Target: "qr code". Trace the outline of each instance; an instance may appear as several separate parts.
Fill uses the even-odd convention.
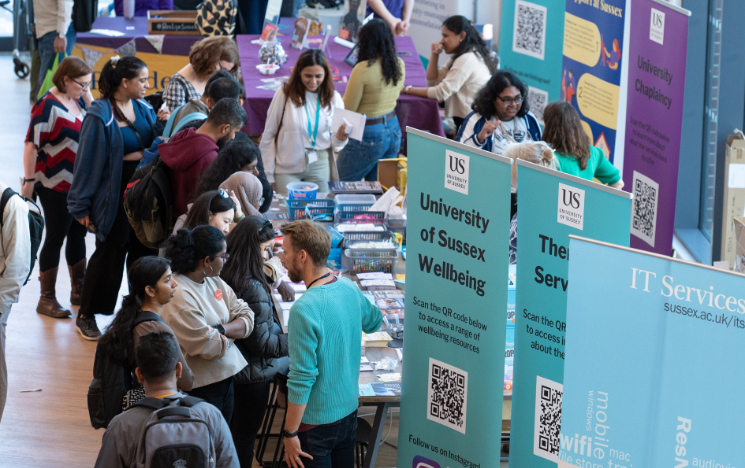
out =
[[[537,376],[536,388],[534,442],[534,455],[538,456],[557,463],[560,449],[561,411],[563,388],[562,384]]]
[[[542,60],[544,59],[545,47],[545,38],[547,11],[546,7],[520,0],[516,0],[515,7],[515,14],[513,36],[513,52],[521,53]]]
[[[634,170],[633,177],[633,204],[631,233],[648,243],[653,248],[655,244],[656,224],[658,205],[659,184],[648,177]]]
[[[466,420],[468,377],[467,372],[440,361],[430,358],[429,363],[428,396],[427,406],[428,404],[427,418],[464,434],[466,433]]]
[[[544,125],[543,116],[543,112],[547,104],[548,98],[548,92],[531,86],[529,86],[528,95],[528,105],[529,109],[536,117],[540,125]]]

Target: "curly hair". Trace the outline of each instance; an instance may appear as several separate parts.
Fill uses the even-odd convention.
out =
[[[581,120],[577,111],[571,104],[563,101],[548,103],[543,112],[543,117],[545,128],[542,139],[551,146],[558,153],[568,156],[572,156],[577,160],[581,170],[585,170],[591,154],[590,149],[591,141],[583,129]]]
[[[396,51],[394,37],[388,24],[383,20],[378,18],[374,18],[365,25],[361,27],[358,33],[358,63],[367,60],[371,66],[376,60],[380,60],[381,64],[382,74],[386,84],[397,85],[402,78],[402,73],[398,57]]]
[[[219,69],[219,61],[234,63],[234,68],[228,71],[235,77],[240,65],[240,61],[238,49],[234,40],[227,36],[216,36],[203,39],[193,44],[189,54],[189,61],[194,71],[200,77],[209,76]]]
[[[193,195],[195,199],[207,191],[215,190],[233,174],[240,171],[245,166],[255,161],[261,156],[259,148],[254,142],[249,139],[241,139],[240,141],[236,140],[232,140],[220,150],[216,159],[200,177]]]
[[[267,293],[271,293],[263,267],[263,259],[260,244],[270,241],[276,237],[271,223],[262,217],[256,216],[248,216],[237,224],[228,237],[227,244],[227,252],[233,257],[234,261],[228,262],[223,269],[220,276],[240,297],[253,279],[258,280],[264,287]]]
[[[471,107],[477,113],[488,120],[496,116],[497,112],[494,104],[498,96],[506,89],[513,86],[518,89],[522,97],[522,104],[516,116],[517,117],[523,117],[529,112],[529,105],[527,99],[527,89],[518,77],[511,72],[507,71],[498,71],[491,77],[487,83],[476,95]]]
[[[184,228],[178,230],[176,234],[171,235],[165,242],[165,257],[169,259],[174,272],[180,274],[194,272],[198,267],[200,260],[209,257],[212,261],[225,247],[225,235],[218,229],[208,225],[202,225],[191,230]]]
[[[485,43],[478,31],[472,24],[470,20],[460,15],[456,15],[448,18],[443,22],[443,26],[458,36],[462,32],[466,33],[465,38],[455,50],[452,58],[449,63],[451,65],[458,58],[462,55],[469,52],[473,52],[480,56],[492,74],[497,71],[497,63]]]

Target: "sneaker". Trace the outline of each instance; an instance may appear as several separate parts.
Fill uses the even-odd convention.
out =
[[[97,325],[94,317],[82,317],[79,315],[77,316],[75,325],[78,332],[84,340],[95,341],[102,335]]]

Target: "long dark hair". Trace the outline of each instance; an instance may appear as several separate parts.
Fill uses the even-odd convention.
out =
[[[583,129],[579,114],[571,104],[563,101],[549,103],[544,109],[543,118],[545,127],[542,138],[547,143],[551,145],[555,151],[567,156],[573,156],[578,162],[581,170],[585,170],[587,166],[587,161],[591,155],[590,150],[591,141]]]
[[[319,49],[309,49],[302,52],[298,58],[289,80],[284,86],[283,89],[287,99],[291,100],[296,107],[300,107],[305,105],[305,98],[306,88],[302,82],[301,73],[306,67],[319,65],[324,69],[325,75],[324,80],[321,84],[318,89],[322,107],[326,108],[329,107],[334,96],[335,89],[333,83],[333,78],[330,67],[324,53]]]
[[[153,256],[147,256],[136,260],[130,268],[128,274],[129,294],[124,296],[121,308],[102,336],[98,339],[98,344],[106,354],[112,357],[116,361],[130,369],[137,367],[133,352],[133,325],[136,317],[140,311],[146,295],[145,288],[148,286],[156,288],[159,279],[169,270],[170,262],[164,258]]]
[[[275,234],[271,223],[260,216],[248,216],[235,226],[228,237],[227,244],[227,251],[234,260],[226,264],[221,273],[221,277],[240,297],[248,286],[250,279],[258,280],[270,295],[271,293],[263,267],[263,259],[260,244],[274,239]]]
[[[367,60],[371,66],[376,60],[380,60],[381,64],[382,74],[386,84],[391,84],[395,86],[402,77],[402,73],[396,52],[395,41],[389,25],[383,19],[375,18],[360,28],[358,35],[358,62]]]
[[[183,228],[178,230],[176,234],[171,235],[165,242],[165,257],[171,260],[171,265],[174,272],[180,274],[194,272],[198,266],[201,259],[208,257],[213,261],[222,249],[225,242],[225,236],[220,230],[212,226],[206,225],[195,227],[193,230]]]
[[[235,210],[236,206],[234,202],[229,196],[229,194],[223,189],[206,192],[197,198],[189,210],[183,227],[189,229],[193,229],[198,226],[207,225],[209,221],[210,214],[222,213],[231,209]]]
[[[488,120],[497,115],[494,103],[499,95],[506,89],[513,86],[518,89],[522,97],[522,105],[515,117],[523,117],[529,112],[529,106],[527,98],[527,89],[518,77],[511,72],[507,71],[498,71],[492,76],[484,87],[477,93],[471,106],[473,110]]]
[[[233,174],[240,171],[242,168],[256,160],[260,157],[260,151],[257,145],[247,138],[239,140],[232,140],[220,150],[216,159],[200,177],[194,192],[195,198],[210,190],[215,190]]]
[[[456,49],[450,62],[451,64],[462,55],[472,51],[480,56],[492,74],[497,71],[497,64],[477,30],[468,19],[460,15],[456,15],[448,18],[443,22],[443,26],[458,36],[462,32],[466,33],[465,38]]]
[[[140,71],[147,66],[145,62],[134,56],[127,56],[114,61],[113,59],[106,62],[100,74],[98,85],[100,94],[102,99],[108,99],[111,103],[113,113],[117,121],[126,121],[126,118],[117,105],[115,101],[114,96],[123,79],[131,80],[139,76]]]

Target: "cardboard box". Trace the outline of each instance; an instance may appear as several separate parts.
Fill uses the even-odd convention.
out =
[[[735,231],[735,252],[734,271],[745,273],[745,217],[733,219]]]
[[[148,30],[149,34],[175,35],[192,35],[202,36],[196,26],[197,10],[177,10],[173,11],[167,10],[149,10],[147,15],[148,19]]]
[[[403,192],[404,187],[399,187],[398,161],[407,161],[407,158],[392,158],[390,159],[382,159],[378,161],[378,180],[381,184],[384,190],[386,190],[394,186],[401,192]]]
[[[725,164],[723,198],[724,206],[722,220],[722,238],[720,259],[728,261],[730,270],[734,267],[736,252],[735,227],[733,220],[745,216],[745,139],[737,135],[729,135],[725,155]]]

